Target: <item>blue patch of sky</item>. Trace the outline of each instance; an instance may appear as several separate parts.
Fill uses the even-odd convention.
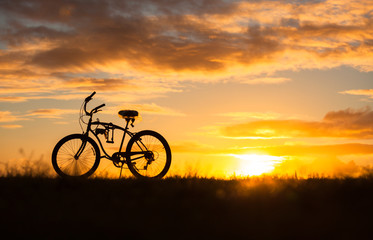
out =
[[[189,32],[184,31],[182,32],[175,30],[168,29],[168,30],[162,32],[160,35],[161,36],[168,38],[172,41],[176,43],[190,42],[199,43],[205,43],[206,39],[206,37],[207,36],[198,34],[198,32],[188,31]]]
[[[156,16],[161,14],[158,10],[158,9],[155,4],[149,3],[145,4],[140,2],[134,1],[128,1],[126,2],[125,3],[125,8],[121,7],[119,7],[115,4],[111,5],[110,8],[110,15],[113,16],[120,16],[126,18],[132,17],[135,13],[135,15],[139,14],[139,12],[145,16]],[[134,9],[138,10],[140,11],[133,11]]]
[[[152,4],[144,4],[142,7],[141,12],[146,16],[155,16],[160,14],[158,7]]]
[[[128,18],[132,16],[131,12],[123,11],[120,9],[112,8],[110,11],[110,16],[113,17],[119,16],[121,17]]]
[[[64,78],[88,78],[107,79],[125,79],[127,80],[136,79],[137,77],[131,75],[127,75],[122,73],[111,73],[100,71],[92,71],[94,72],[78,73],[68,73],[64,74]]]
[[[349,45],[353,47],[358,47],[362,44],[361,43],[360,41],[352,41],[348,42]]]
[[[169,29],[167,30],[162,32],[161,35],[162,36],[173,38],[178,38],[180,34],[180,32],[176,30],[173,30]]]
[[[364,42],[364,44],[366,44],[370,46],[373,46],[373,39],[365,39]]]
[[[325,2],[328,0],[284,0],[286,1],[279,1],[281,2],[283,2],[295,5],[313,4],[316,4]],[[280,2],[277,0],[272,0],[270,1],[278,2]]]
[[[16,19],[18,23],[19,23],[26,27],[38,27],[42,26],[59,31],[66,32],[71,31],[74,29],[72,27],[65,24],[56,22],[38,21],[31,19],[27,18],[17,17]],[[1,8],[0,10],[0,29],[5,29],[9,27],[8,19],[9,20],[13,21],[15,20],[15,16],[14,15],[10,15],[6,12],[4,12]],[[36,3],[30,2],[22,2],[23,5],[30,8],[33,8]]]
[[[19,3],[21,4],[19,5],[22,5],[27,8],[33,8],[38,7],[36,6],[40,4],[39,3],[30,1],[23,1]]]
[[[35,21],[28,19],[19,19],[18,21],[23,25],[26,27],[34,28],[37,27],[44,27],[58,31],[63,32],[69,32],[74,30],[72,27],[62,23],[54,22],[39,21]]]
[[[7,50],[7,44],[2,41],[0,41],[0,50]]]
[[[363,15],[364,17],[368,19],[372,19],[373,17],[373,10],[371,10],[369,11]]]
[[[285,18],[281,19],[281,25],[287,27],[299,28],[300,24],[299,21],[300,23],[299,19],[293,18]]]
[[[4,14],[4,12],[0,10],[0,36],[4,34],[4,28],[5,30],[8,26],[6,14]],[[0,49],[3,50],[7,49],[7,44],[0,39]]]

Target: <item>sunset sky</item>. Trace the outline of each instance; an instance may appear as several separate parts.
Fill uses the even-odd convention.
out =
[[[93,91],[97,92],[89,108],[106,102],[106,107],[96,116],[102,120],[120,125],[125,122],[116,115],[120,109],[137,109],[143,120],[135,125],[134,131],[152,129],[162,134],[170,144],[173,156],[170,174],[197,173],[204,176],[225,177],[233,175],[288,174],[302,176],[313,174],[337,175],[342,174],[355,175],[361,173],[361,166],[373,166],[373,0],[253,1],[208,0],[189,1],[144,0],[60,1],[0,1],[0,136],[1,164],[20,161],[27,156],[49,162],[53,146],[65,135],[81,132],[78,121],[81,102]],[[109,161],[102,159],[100,171],[120,172]],[[119,146],[119,132],[115,132],[117,140]]]

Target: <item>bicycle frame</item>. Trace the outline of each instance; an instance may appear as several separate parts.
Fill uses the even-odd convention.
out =
[[[97,134],[93,131],[91,127],[92,125],[101,126],[105,127],[105,129],[109,129],[109,128],[113,130],[118,129],[124,132],[123,133],[123,134],[120,146],[118,152],[121,153],[122,151],[123,145],[125,138],[126,134],[127,134],[131,137],[135,136],[134,135],[134,133],[130,132],[128,127],[129,121],[127,121],[126,126],[125,128],[119,126],[111,123],[101,122],[97,121],[93,122],[92,121],[91,117],[90,120],[88,123],[87,129],[85,133],[86,136],[88,136],[90,131],[93,135],[94,135],[99,144],[100,148],[104,154],[104,156],[99,156],[102,158],[106,158],[110,160],[112,160],[112,158],[105,150],[102,143]]]
[[[128,120],[127,119],[125,128],[119,126],[111,123],[102,122],[98,121],[92,122],[92,116],[91,116],[87,125],[87,129],[85,133],[84,133],[88,138],[90,132],[94,135],[99,144],[100,148],[104,154],[103,156],[100,156],[100,158],[106,158],[112,161],[116,160],[106,152],[101,141],[98,136],[99,135],[93,131],[95,130],[92,130],[92,125],[103,126],[107,129],[112,129],[113,131],[116,129],[123,131],[123,134],[121,142],[119,149],[120,150],[114,154],[119,154],[125,159],[130,156],[139,154],[143,155],[149,152],[146,147],[146,146],[142,144],[142,148],[137,142],[137,145],[141,148],[139,149],[145,148],[144,151],[130,152],[122,151],[123,145],[125,138],[126,134],[127,134],[132,138],[135,134],[130,131],[128,126],[130,121]],[[144,156],[140,156],[138,157],[131,160],[135,160],[143,157]],[[81,148],[84,149],[85,145],[84,143],[83,143]],[[124,161],[126,160],[122,161],[120,162],[126,162]],[[78,151],[77,155],[80,152]]]
[[[125,128],[111,123],[97,121],[93,122],[92,121],[93,114],[97,113],[101,107],[105,106],[105,103],[95,108],[88,112],[86,108],[87,103],[91,100],[95,92],[85,99],[83,107],[86,116],[89,116],[89,122],[88,120],[86,131],[82,133],[84,134],[88,140],[90,131],[94,135],[99,144],[99,148],[101,149],[104,154],[103,157],[100,153],[100,158],[106,158],[113,161],[114,165],[118,167],[118,163],[122,164],[127,163],[127,158],[136,155],[141,155],[130,160],[133,161],[139,159],[143,157],[147,158],[151,157],[153,153],[147,149],[147,147],[142,143],[141,138],[135,142],[141,151],[137,151],[133,152],[122,151],[123,145],[125,137],[127,133],[131,138],[135,136],[136,133],[133,133],[130,131],[128,126],[131,120],[131,126],[133,127],[134,118],[130,118],[126,119],[126,124]],[[113,131],[116,129],[123,131],[123,134],[120,146],[118,152],[116,152],[111,156],[106,152],[101,141],[98,136],[99,135],[95,131],[99,126],[103,126],[105,131],[110,129]],[[76,160],[80,157],[86,145],[87,141],[83,141],[82,144],[77,152],[74,156]],[[98,126],[92,131],[92,125]],[[120,160],[121,156],[124,160]]]

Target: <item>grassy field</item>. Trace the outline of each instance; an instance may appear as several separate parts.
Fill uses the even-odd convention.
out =
[[[0,224],[3,237],[7,234],[13,238],[71,239],[84,238],[106,239],[116,237],[123,239],[338,239],[366,239],[372,236],[373,192],[373,175],[358,178],[332,179],[323,178],[303,179],[278,179],[269,177],[245,179],[222,180],[198,178],[184,178],[174,177],[161,180],[151,180],[122,179],[118,180],[102,179],[90,179],[83,181],[68,181],[58,178],[36,177],[0,177]]]

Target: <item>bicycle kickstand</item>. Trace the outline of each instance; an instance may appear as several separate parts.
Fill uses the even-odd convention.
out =
[[[123,164],[120,169],[120,174],[119,179],[121,179],[122,172],[123,168]]]

